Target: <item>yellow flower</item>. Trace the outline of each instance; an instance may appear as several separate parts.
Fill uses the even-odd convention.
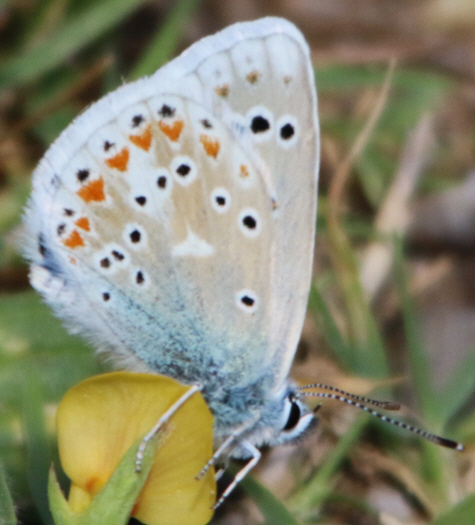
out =
[[[189,389],[166,376],[120,372],[114,372],[93,377],[82,382],[68,391],[58,408],[57,419],[59,450],[62,466],[72,482],[68,503],[71,510],[77,513],[83,512],[106,484],[124,455],[137,439],[144,436],[156,423],[162,414]],[[204,525],[211,519],[216,490],[212,468],[199,482],[195,478],[212,455],[212,417],[201,395],[197,393],[191,396],[174,414],[161,430],[152,468],[131,512],[132,516],[149,525]]]

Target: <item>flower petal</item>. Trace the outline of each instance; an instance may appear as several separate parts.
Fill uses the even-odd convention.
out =
[[[73,482],[73,503],[76,491],[84,501],[83,491],[93,496],[97,494],[111,476],[124,454],[137,438],[145,435],[155,424],[163,413],[189,389],[166,376],[118,372],[93,377],[73,387],[65,396],[58,409],[57,418],[59,449],[63,469]],[[213,472],[209,471],[199,482],[195,478],[212,455],[212,417],[201,395],[195,393],[174,414],[162,430],[153,465],[146,483],[134,507],[132,515],[149,525],[205,524],[211,519],[216,490]]]

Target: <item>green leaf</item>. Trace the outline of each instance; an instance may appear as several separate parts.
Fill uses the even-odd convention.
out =
[[[54,519],[55,525],[60,525],[72,523],[75,518],[68,505],[68,503],[64,496],[60,486],[53,466],[49,470],[48,485],[48,493],[50,508]]]
[[[81,514],[72,512],[61,491],[53,469],[51,469],[48,486],[48,491],[51,511],[56,525],[88,525],[92,524],[111,525],[127,525],[132,509],[152,467],[155,451],[159,442],[160,436],[156,435],[149,441],[145,450],[140,473],[135,472],[135,463],[137,451],[142,439],[141,437],[129,448],[111,477],[101,491],[96,495],[88,508]]]
[[[5,473],[3,468],[0,464],[0,523],[3,525],[17,525],[14,509],[13,503],[7,484],[5,477]]]
[[[433,521],[432,525],[471,525],[474,523],[475,511],[475,494],[471,494],[445,514],[437,518]]]

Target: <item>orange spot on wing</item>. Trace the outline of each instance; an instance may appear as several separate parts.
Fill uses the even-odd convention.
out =
[[[80,247],[84,247],[85,245],[84,241],[80,234],[79,234],[77,230],[73,230],[71,233],[63,242],[66,247],[73,249]]]
[[[130,135],[129,138],[132,143],[143,150],[148,151],[151,145],[152,138],[151,127],[149,124],[141,134],[137,135]]]
[[[219,152],[220,148],[220,143],[218,139],[215,139],[207,135],[203,134],[200,137],[200,141],[204,148],[207,155],[216,158]]]
[[[254,84],[258,81],[260,76],[260,72],[256,70],[249,72],[246,78],[249,83]]]
[[[248,168],[244,165],[240,165],[240,172],[239,174],[241,178],[245,178],[249,177],[250,174]]]
[[[86,217],[81,217],[75,221],[75,225],[82,229],[86,231],[90,231],[90,223],[88,218]]]
[[[159,120],[158,125],[161,131],[172,141],[177,141],[180,136],[184,126],[184,122],[181,120],[177,120],[172,124],[168,124],[163,120]]]
[[[215,91],[217,95],[223,98],[225,98],[229,95],[230,89],[229,90],[229,85],[225,84],[224,85],[218,86],[215,87]]]
[[[128,148],[124,148],[114,156],[105,160],[108,167],[117,169],[122,172],[126,171],[128,166],[129,156],[129,152]]]
[[[101,176],[101,178],[92,181],[82,187],[76,192],[78,196],[86,202],[101,202],[105,200],[104,187],[104,182]]]
[[[75,265],[77,264],[77,260],[74,257],[68,256],[68,259],[71,264]]]

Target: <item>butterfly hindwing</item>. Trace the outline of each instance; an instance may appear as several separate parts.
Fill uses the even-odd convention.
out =
[[[267,333],[265,357],[260,354],[258,366],[262,366],[263,362],[273,367],[277,389],[288,373],[300,334],[305,314],[312,269],[314,238],[315,234],[319,136],[313,73],[307,45],[299,31],[285,20],[264,19],[254,25],[240,24],[230,27],[220,34],[224,49],[200,61],[193,73],[204,87],[204,98],[216,114],[224,120],[251,155],[273,205],[270,220],[272,224],[272,239],[262,238],[271,257],[268,273],[265,299],[268,310],[264,326],[255,325],[255,333],[265,329]],[[253,266],[247,269],[251,282],[261,279]],[[255,355],[250,349],[250,360]]]

